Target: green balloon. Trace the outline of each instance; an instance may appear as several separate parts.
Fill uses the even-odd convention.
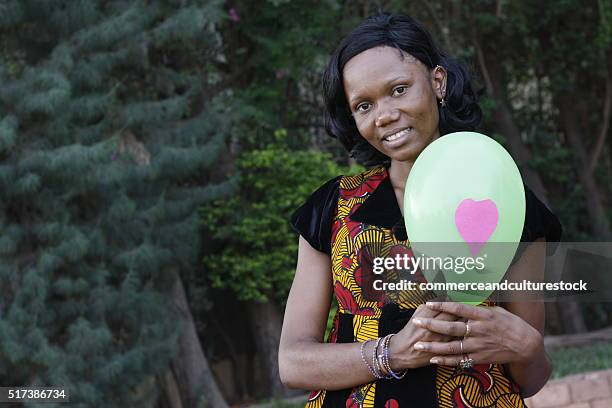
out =
[[[456,132],[438,138],[424,149],[415,162],[407,179],[404,198],[404,219],[410,245],[416,257],[423,258],[420,266],[428,283],[445,283],[446,294],[450,300],[476,304],[486,299],[492,292],[490,284],[499,282],[505,274],[515,254],[522,234],[525,216],[525,191],[520,173],[510,154],[492,138],[476,132]],[[466,282],[471,285],[466,290]]]

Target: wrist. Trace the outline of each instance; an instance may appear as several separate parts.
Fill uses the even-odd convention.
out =
[[[395,372],[411,368],[411,362],[406,351],[406,348],[398,336],[393,336],[390,340],[388,347],[389,349],[389,364],[391,368]]]
[[[528,344],[523,348],[524,352],[521,354],[521,358],[517,361],[516,360],[516,365],[522,367],[528,367],[532,365],[538,361],[540,356],[545,355],[544,339],[540,332],[534,329],[534,333],[530,336],[526,337]]]

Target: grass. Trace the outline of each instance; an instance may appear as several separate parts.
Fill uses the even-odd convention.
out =
[[[608,343],[600,343],[594,345],[582,347],[573,347],[555,351],[549,353],[553,367],[553,371],[552,378],[560,378],[568,375],[599,370],[603,370],[612,368],[612,344]]]
[[[301,403],[302,404],[294,403],[290,403],[279,401],[275,401],[271,407],[272,408],[303,408],[305,404],[305,402]]]

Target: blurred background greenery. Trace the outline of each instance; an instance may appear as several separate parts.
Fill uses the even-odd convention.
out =
[[[612,3],[608,0],[472,0],[396,1],[290,0],[139,0],[0,0],[0,385],[68,386],[74,407],[220,407],[291,395],[279,382],[276,361],[283,306],[296,264],[297,239],[288,226],[289,215],[315,188],[332,177],[361,170],[323,129],[320,73],[341,37],[368,15],[383,10],[410,14],[429,28],[443,48],[471,66],[485,115],[480,131],[492,135],[510,151],[530,188],[560,216],[567,241],[610,241],[612,158],[610,119],[612,100]],[[567,334],[596,330],[612,325],[611,309],[608,304],[570,305],[548,304],[548,334]],[[586,354],[598,357],[581,369],[609,367],[611,349],[603,347]],[[581,350],[559,356],[560,375],[569,373]]]

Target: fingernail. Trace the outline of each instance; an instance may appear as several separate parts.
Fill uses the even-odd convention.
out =
[[[424,350],[425,348],[425,346],[421,343],[417,343],[414,345],[414,349],[419,350]]]
[[[439,302],[434,302],[428,301],[430,302],[426,302],[426,305],[433,308],[437,307],[439,304]]]
[[[431,360],[430,358],[430,363],[433,364],[438,364],[439,362],[440,361],[436,358],[432,358]]]
[[[422,319],[418,318],[414,318],[416,319],[413,319],[413,323],[417,325],[422,325],[423,323]]]

